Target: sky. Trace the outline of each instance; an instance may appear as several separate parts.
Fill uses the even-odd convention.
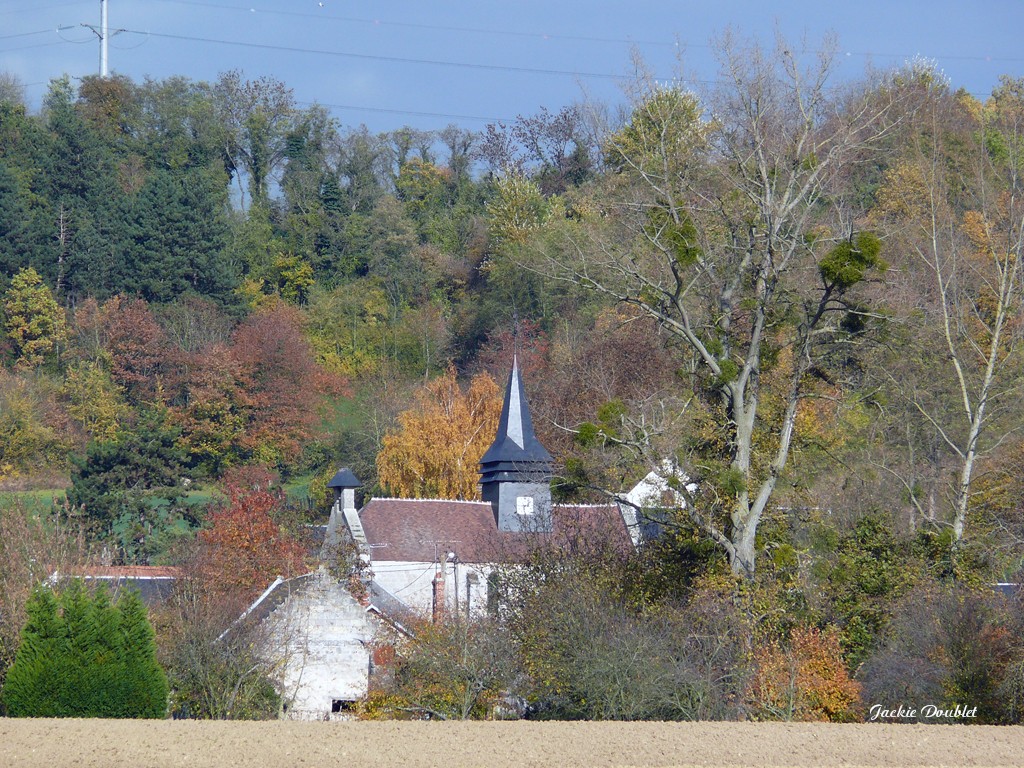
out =
[[[635,53],[655,77],[710,84],[719,77],[714,44],[728,28],[738,37],[772,45],[780,32],[791,49],[812,54],[830,32],[839,39],[834,79],[838,83],[863,77],[867,67],[886,70],[920,56],[934,61],[954,85],[985,99],[1004,74],[1024,78],[1024,49],[1019,42],[1024,20],[1023,0],[948,1],[864,0],[857,2],[825,0],[682,2],[673,0],[616,2],[597,0],[394,0],[390,2],[331,0],[108,0],[110,71],[140,81],[181,75],[196,81],[215,81],[220,73],[237,68],[245,78],[273,77],[291,88],[300,107],[318,103],[328,108],[344,128],[365,125],[374,133],[409,126],[430,131],[454,123],[472,130],[588,100],[614,106],[625,102],[624,91],[635,72]],[[67,74],[74,78],[99,72],[99,41],[89,25],[100,27],[100,0],[0,0],[0,69],[23,82],[29,109],[37,111],[51,79]]]

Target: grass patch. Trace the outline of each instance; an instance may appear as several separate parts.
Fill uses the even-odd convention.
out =
[[[27,511],[38,514],[47,513],[53,508],[54,504],[62,504],[64,500],[66,489],[62,488],[52,488],[21,491],[6,491],[0,492],[0,506],[20,506]]]
[[[330,434],[336,434],[354,429],[361,426],[366,417],[366,413],[363,403],[368,394],[364,387],[356,390],[353,396],[340,396],[327,401],[323,407],[321,427],[323,432]]]

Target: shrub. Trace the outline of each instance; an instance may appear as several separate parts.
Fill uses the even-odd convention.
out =
[[[773,645],[761,650],[756,654],[757,670],[752,680],[749,695],[755,716],[766,719],[849,722],[859,719],[861,706],[861,685],[851,679],[843,661],[838,632],[832,626],[824,631],[811,627],[797,627],[792,630],[788,647]]]
[[[926,714],[925,705],[934,705],[945,711],[960,706],[976,710],[969,723],[1011,723],[1020,721],[1024,696],[1021,670],[1024,660],[1019,641],[1022,621],[1021,605],[1003,599],[984,588],[968,589],[938,585],[926,586],[911,592],[897,610],[885,644],[866,661],[859,673],[870,701],[889,710],[902,705],[915,711],[919,719],[935,722]]]

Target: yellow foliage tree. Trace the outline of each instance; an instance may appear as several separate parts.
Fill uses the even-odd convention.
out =
[[[429,383],[418,393],[415,406],[399,416],[399,431],[385,437],[376,461],[380,482],[396,495],[421,498],[478,499],[478,462],[494,438],[500,416],[502,403],[498,386],[488,374],[482,373],[474,377],[465,392],[459,387],[454,368],[450,366],[445,374]]]
[[[35,269],[28,267],[18,272],[12,279],[4,301],[5,324],[8,337],[12,340],[18,355],[16,366],[22,369],[36,368],[55,352],[66,339],[67,327],[64,312],[54,298],[49,288]]]
[[[750,685],[749,696],[754,712],[759,719],[848,722],[859,720],[861,713],[861,685],[850,678],[842,657],[838,633],[833,626],[823,632],[814,627],[797,627],[792,630],[788,649],[772,644],[756,653],[756,672]]]
[[[535,182],[520,173],[512,173],[495,181],[496,193],[494,198],[487,206],[488,219],[491,236],[497,243],[523,243],[529,234],[551,219],[559,203],[557,198],[546,199]]]
[[[71,417],[82,426],[89,438],[101,441],[114,440],[127,411],[123,396],[123,388],[112,381],[110,376],[97,362],[85,361],[68,367],[61,393],[67,400],[66,410]]]
[[[24,472],[61,465],[66,458],[66,448],[53,428],[48,417],[53,407],[47,379],[34,377],[30,374],[9,374],[0,367],[0,480],[15,477]],[[0,559],[0,570],[4,563]]]

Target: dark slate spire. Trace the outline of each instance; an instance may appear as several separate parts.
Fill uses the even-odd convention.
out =
[[[482,499],[491,503],[497,529],[504,532],[535,533],[550,532],[552,527],[550,483],[553,462],[550,454],[536,439],[516,357],[514,358],[496,438],[480,461]]]
[[[536,438],[516,358],[514,358],[513,365],[505,395],[503,407],[495,440],[481,459],[481,483],[488,483],[496,480],[533,481],[542,476],[549,477],[551,473],[552,457]]]

